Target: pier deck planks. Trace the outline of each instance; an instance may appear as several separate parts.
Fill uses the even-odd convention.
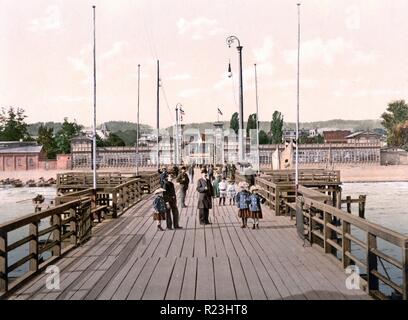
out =
[[[188,207],[180,210],[180,224],[184,229],[161,232],[157,231],[156,223],[152,221],[151,197],[143,200],[117,219],[102,224],[87,243],[71,252],[56,263],[61,271],[61,289],[57,291],[48,291],[44,285],[48,275],[43,273],[11,295],[9,299],[105,299],[162,299],[177,300],[194,299],[203,300],[226,299],[370,299],[365,292],[356,290],[350,291],[345,288],[346,274],[334,261],[313,247],[304,247],[303,242],[297,236],[294,222],[283,216],[276,216],[264,205],[264,218],[260,223],[260,230],[242,229],[236,206],[218,206],[218,198],[214,202],[214,209],[209,212],[212,225],[203,226],[199,224],[195,186],[191,185],[186,200]],[[162,226],[166,225],[164,220]]]

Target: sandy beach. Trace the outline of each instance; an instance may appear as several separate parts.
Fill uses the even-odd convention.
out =
[[[342,182],[395,182],[408,181],[408,166],[389,166],[369,165],[365,166],[357,165],[351,165],[347,166],[338,166],[333,169],[341,171],[341,178]],[[19,179],[25,182],[31,179],[37,180],[42,177],[45,179],[56,178],[58,173],[71,172],[68,170],[36,170],[32,171],[1,172],[0,173],[0,180],[8,178]],[[115,172],[121,172],[125,173],[134,172],[134,169],[113,169],[111,170],[101,170],[100,172],[106,171]],[[140,170],[144,171],[148,170],[150,171],[155,169],[150,167],[151,168],[141,168]]]

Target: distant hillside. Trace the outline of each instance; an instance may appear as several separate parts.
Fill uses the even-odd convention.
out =
[[[106,126],[109,132],[117,132],[122,131],[122,132],[126,131],[133,130],[136,132],[137,128],[137,124],[132,122],[122,121],[110,121],[105,123]],[[153,132],[153,128],[150,125],[140,124],[140,130],[141,134],[149,134]]]
[[[334,119],[334,120],[310,122],[301,123],[300,128],[326,128],[351,129],[355,131],[364,130],[373,130],[377,128],[383,128],[381,124],[381,120],[348,120]],[[104,123],[110,132],[115,133],[123,139],[127,145],[134,145],[136,138],[136,123],[125,121],[111,121]],[[58,122],[49,122],[43,123],[39,122],[37,123],[29,124],[28,129],[31,136],[37,136],[39,127],[42,124],[48,127],[54,128],[54,133],[61,129],[62,123]],[[214,128],[213,122],[204,122],[202,123],[193,123],[185,124],[185,128],[198,128],[201,132],[205,129]],[[153,133],[153,128],[149,125],[141,124],[141,130],[140,134],[148,134]],[[270,121],[260,121],[260,129],[268,132],[270,129]],[[285,123],[285,128],[290,129],[295,129],[295,123]],[[224,128],[229,128],[229,121],[224,121]],[[167,128],[172,132],[173,126]]]
[[[349,120],[333,119],[335,120],[321,121],[300,123],[300,127],[305,129],[320,128],[351,129],[355,131],[366,130],[372,130],[378,128],[384,128],[381,124],[381,120]],[[201,130],[210,128],[214,128],[213,122],[205,122],[203,123],[196,123],[186,124],[184,128],[197,128]],[[260,129],[268,132],[270,129],[270,121],[260,121]],[[285,128],[290,129],[295,129],[296,123],[285,123]],[[224,128],[229,128],[229,121],[224,121]]]
[[[61,129],[62,125],[62,123],[58,122],[36,122],[38,123],[29,124],[28,127],[28,131],[31,136],[37,136],[38,134],[38,130],[41,125],[43,125],[47,127],[51,127],[54,129],[54,133],[55,133]]]

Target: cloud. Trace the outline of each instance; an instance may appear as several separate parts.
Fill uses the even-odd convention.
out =
[[[377,56],[374,52],[364,52],[355,48],[353,44],[347,42],[341,37],[330,39],[325,41],[319,37],[312,40],[304,41],[301,45],[301,63],[321,63],[327,66],[334,66],[336,61],[341,58],[350,64],[357,65],[367,65],[375,63]],[[297,49],[295,50],[288,50],[284,51],[284,58],[286,62],[291,65],[296,65],[297,61]]]
[[[76,103],[87,102],[91,100],[91,98],[90,97],[74,96],[56,96],[58,97],[54,97],[50,98],[50,101],[55,103]]]
[[[380,89],[365,89],[354,91],[354,92],[350,90],[336,89],[337,90],[333,90],[332,94],[337,97],[361,98],[372,97],[390,97],[390,98],[401,95],[404,93],[400,90]]]
[[[192,97],[196,96],[204,90],[201,89],[186,89],[179,92],[178,96],[182,98],[194,98]]]
[[[183,18],[180,18],[177,23],[178,31],[179,35],[183,35],[190,34],[193,40],[200,40],[206,37],[210,36],[214,36],[218,34],[223,33],[226,31],[224,28],[220,27],[218,21],[214,19],[211,19],[203,17],[199,17],[193,20],[187,20]]]
[[[81,84],[88,85],[92,82],[92,74],[93,70],[92,53],[93,49],[92,45],[84,45],[80,51],[79,56],[75,57],[68,57],[68,62],[73,66],[74,70],[78,72],[83,74],[85,78],[81,82]],[[128,42],[124,41],[119,41],[114,43],[110,49],[98,55],[97,56],[97,64],[102,62],[106,62],[118,56],[123,52],[124,48],[128,46]],[[101,72],[98,73],[98,78],[101,78]]]
[[[129,44],[127,41],[119,41],[114,43],[112,48],[107,51],[103,52],[99,57],[100,61],[105,61],[115,57],[121,54],[122,52]]]
[[[274,44],[271,37],[267,36],[264,40],[263,45],[261,48],[253,49],[253,52],[255,59],[258,63],[262,63],[267,61],[272,57],[272,53],[274,46]]]
[[[41,32],[54,31],[58,31],[62,29],[62,16],[59,6],[53,5],[46,8],[45,12],[45,16],[41,18],[33,19],[30,23],[28,30],[32,32]]]
[[[169,78],[169,80],[179,81],[180,80],[188,80],[192,79],[192,76],[190,74],[184,73],[186,74],[177,74]]]

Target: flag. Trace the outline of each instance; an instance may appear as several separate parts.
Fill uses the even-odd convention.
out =
[[[222,117],[223,114],[222,111],[218,108],[218,115],[219,113]]]
[[[180,108],[179,113],[180,111],[180,121],[183,122],[183,117],[185,114],[184,110]]]

